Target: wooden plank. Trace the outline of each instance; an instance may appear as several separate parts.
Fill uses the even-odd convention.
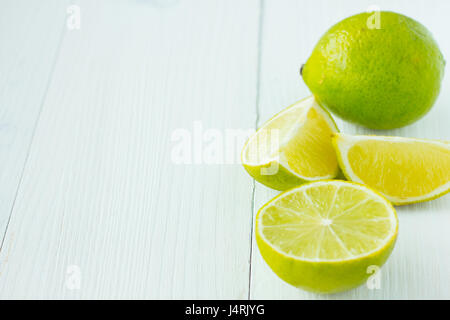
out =
[[[238,164],[224,164],[220,159],[209,165],[205,155],[212,142],[204,141],[202,147],[196,133],[202,125],[204,134],[220,139],[228,136],[225,129],[251,128],[255,122],[257,40],[259,5],[258,1],[78,1],[81,12],[81,29],[66,35],[46,99],[17,198],[1,258],[0,297],[16,298],[248,298],[252,181]],[[178,135],[187,134],[192,140],[192,164],[178,164],[172,154],[176,146],[181,147]],[[229,155],[230,150],[219,147],[218,151]]]
[[[9,0],[1,2],[0,17],[0,79],[0,238],[2,239],[7,227],[13,204],[35,127],[49,81],[64,28],[64,23],[66,16],[66,1],[47,1],[46,6],[38,2]]]
[[[331,296],[311,294],[287,285],[274,275],[262,259],[255,243],[253,250],[251,284],[251,298],[258,299],[413,299],[450,298],[450,254],[448,226],[450,222],[450,197],[447,196],[436,201],[399,208],[400,232],[396,247],[389,261],[382,270],[381,290],[369,290],[366,286],[341,294]],[[310,93],[298,74],[299,68],[309,55],[318,39],[331,25],[344,18],[353,14],[364,11],[373,3],[369,1],[279,1],[270,0],[264,1],[260,103],[260,124],[276,112]],[[445,1],[377,1],[378,6],[382,9],[400,12],[419,20],[432,31],[447,59],[450,54],[450,40],[446,33],[450,24],[445,14],[450,8],[449,3]],[[450,80],[447,76],[442,86],[442,91],[438,100],[432,111],[424,118],[415,124],[408,127],[383,133],[404,136],[443,139],[450,140],[450,128],[447,123],[450,116],[450,92],[446,89],[450,87]],[[258,184],[255,197],[255,212],[277,193]],[[338,125],[341,131],[351,133],[376,133],[338,120]]]

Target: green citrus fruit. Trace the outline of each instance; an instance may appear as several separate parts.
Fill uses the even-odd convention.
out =
[[[330,137],[339,130],[328,112],[318,105],[313,96],[296,103],[280,112],[262,126],[248,141],[242,150],[242,164],[249,174],[257,181],[271,188],[278,190],[286,190],[304,183],[318,180],[335,178],[340,172],[335,152]]]
[[[302,70],[303,79],[320,103],[342,118],[375,129],[389,129],[401,127],[413,123],[428,112],[437,98],[444,73],[445,60],[430,32],[420,23],[401,14],[383,11],[371,13],[363,13],[352,16],[336,24],[322,36]]]
[[[398,231],[398,220],[395,210],[389,202],[376,192],[362,185],[338,180],[328,180],[306,184],[281,194],[269,202],[259,210],[256,219],[256,240],[262,256],[269,266],[279,277],[293,286],[320,293],[332,293],[351,289],[361,284],[386,261],[394,247]]]
[[[403,205],[435,199],[450,192],[450,143],[443,141],[396,137],[370,136],[357,136],[335,133],[332,140],[338,157],[340,166],[348,180],[365,184],[381,193],[395,205]]]

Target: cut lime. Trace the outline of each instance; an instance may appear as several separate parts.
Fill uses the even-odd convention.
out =
[[[283,193],[269,202],[259,210],[256,219],[256,240],[264,260],[279,277],[291,285],[315,292],[332,293],[350,289],[363,283],[370,275],[369,270],[376,270],[387,260],[394,246],[398,230],[398,222],[396,212],[390,203],[376,192],[360,184],[336,180],[329,180],[306,184]]]
[[[366,184],[382,193],[390,201],[397,205],[402,205],[434,199],[445,194],[450,191],[450,143],[442,141],[395,137],[371,136],[353,136],[345,134],[336,134],[333,139],[333,143],[337,152],[340,165],[347,179]]]
[[[242,161],[245,168],[251,176],[264,185],[279,190],[286,190],[306,182],[324,179],[330,179],[336,177],[339,171],[336,155],[331,143],[331,135],[339,130],[330,115],[318,105],[313,96],[296,103],[279,113],[262,126],[249,140],[242,151]]]

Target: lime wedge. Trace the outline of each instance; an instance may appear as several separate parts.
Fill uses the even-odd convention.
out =
[[[345,134],[336,134],[332,140],[338,155],[340,165],[347,179],[365,184],[379,191],[388,199],[396,205],[402,205],[434,199],[445,194],[450,191],[450,143],[442,141],[395,137],[371,136],[354,136]]]
[[[249,140],[244,147],[242,154],[242,163],[250,175],[262,184],[277,190],[286,190],[304,183],[318,180],[335,178],[340,172],[335,152],[331,142],[331,135],[339,130],[328,112],[321,108],[312,96],[296,103],[279,113],[262,126]]]

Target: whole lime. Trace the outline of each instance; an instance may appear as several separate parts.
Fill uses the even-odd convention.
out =
[[[342,118],[375,129],[389,129],[401,127],[412,123],[426,114],[434,103],[439,93],[442,79],[444,74],[445,61],[437,44],[428,30],[419,22],[398,13],[382,11],[383,12],[363,13],[352,16],[336,24],[322,36],[302,70],[302,75],[305,82],[316,97],[320,104]]]

